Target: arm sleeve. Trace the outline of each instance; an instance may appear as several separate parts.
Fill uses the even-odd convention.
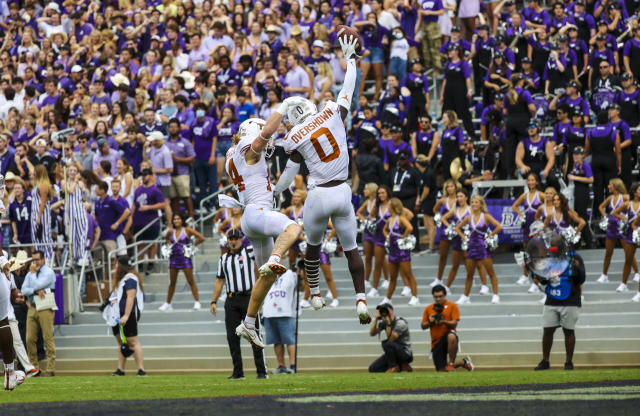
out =
[[[339,105],[348,110],[352,109],[351,108],[351,104],[355,87],[356,79],[356,68],[355,59],[346,59],[347,67],[342,89],[339,94],[337,102]]]
[[[301,164],[296,163],[289,159],[283,172],[275,188],[274,193],[278,194],[285,190],[291,184],[298,172]]]

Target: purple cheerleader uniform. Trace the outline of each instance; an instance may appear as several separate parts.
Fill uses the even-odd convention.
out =
[[[191,259],[185,256],[184,251],[185,246],[190,243],[189,238],[186,233],[185,229],[183,228],[180,234],[176,239],[176,231],[174,230],[171,236],[170,240],[173,245],[172,246],[171,254],[169,264],[170,269],[186,269],[193,268]]]
[[[366,242],[370,242],[375,244],[376,239],[375,238],[375,233],[373,234],[368,232],[366,228],[365,227],[364,234],[364,241]],[[367,200],[366,202],[365,202],[367,206],[365,210],[364,216],[365,218],[369,218],[369,214],[371,213],[372,208],[372,204],[369,203],[371,202]]]
[[[472,215],[469,224],[471,232],[469,239],[469,248],[467,254],[467,258],[475,260],[480,260],[490,258],[491,254],[485,245],[485,235],[489,228],[485,220],[485,215],[483,212],[475,224]]]
[[[400,226],[399,218],[396,216],[389,228],[391,229],[389,234],[390,240],[388,256],[388,261],[391,263],[399,263],[411,260],[410,250],[403,250],[398,247],[398,240],[401,238],[405,231],[404,227]]]
[[[629,225],[640,215],[640,203],[637,210],[633,211],[633,202],[630,202],[627,212],[627,217]],[[630,225],[623,237],[626,243],[630,244],[634,244],[632,239],[633,229]]]
[[[452,206],[449,206],[449,200],[450,199],[446,198],[445,203],[441,206],[439,211],[442,217],[456,207],[455,200]],[[446,226],[445,228],[444,224],[438,228],[437,233],[440,237],[440,241],[449,241],[449,240],[445,232]]]
[[[565,219],[563,214],[560,220],[557,220],[555,213],[552,216],[549,226],[550,229],[555,232],[560,234],[572,225],[570,222]],[[567,244],[570,250],[574,250],[574,245],[572,242],[568,242]]]
[[[608,205],[606,210],[608,217],[608,221],[606,233],[606,239],[610,239],[614,240],[622,237],[619,230],[619,219],[613,215],[611,215],[613,211],[619,207],[623,202],[623,195],[620,194],[615,202],[613,197]]]
[[[470,215],[470,210],[468,205],[460,215],[458,208],[456,208],[455,213],[449,222],[456,225],[461,221],[467,216]],[[462,246],[462,240],[459,236],[455,236],[452,240],[452,250],[459,251],[463,251]]]
[[[386,223],[391,215],[387,208],[382,214],[380,210],[378,210],[378,214],[376,218],[376,225],[377,225],[375,237],[373,242],[375,246],[384,247],[386,239],[383,233],[383,229]]]
[[[551,214],[547,212],[547,207],[545,204],[541,212],[541,216],[540,221],[543,222],[545,221],[547,217],[554,214],[555,212],[555,208],[552,208]]]
[[[537,210],[542,204],[538,196],[538,191],[533,191],[535,192],[534,196],[532,200],[529,199],[530,195],[530,192],[527,193],[524,204],[525,210],[525,219],[523,227],[524,231],[524,241],[527,242],[529,241],[530,226],[535,220],[535,215]]]

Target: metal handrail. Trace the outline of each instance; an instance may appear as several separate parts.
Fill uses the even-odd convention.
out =
[[[232,188],[234,186],[231,184],[225,186],[217,191],[209,195],[201,200],[199,205],[201,214],[204,211],[204,207],[205,203],[211,200],[216,197],[221,193],[223,193]],[[201,234],[205,233],[204,232],[204,222],[209,219],[216,215],[214,211],[213,213],[209,213],[205,215],[200,214],[200,217],[196,220],[194,224],[194,228],[198,228]],[[197,224],[199,221],[199,225]]]
[[[114,249],[107,253],[107,265],[109,286],[109,290],[112,291],[111,277],[113,272],[111,264],[111,258],[116,256],[119,252],[123,251],[127,251],[131,248],[135,248],[134,249],[138,255],[142,254],[153,244],[156,244],[162,241],[164,238],[160,237],[155,240],[148,240],[136,241],[124,247]],[[137,247],[144,244],[148,246],[140,252],[137,252]],[[139,264],[137,255],[135,258],[135,267]],[[159,261],[159,259],[148,259],[148,261],[154,262]]]
[[[133,238],[134,242],[137,241],[138,237],[141,235],[152,226],[157,222],[160,221],[161,223],[161,216],[158,216],[152,221],[146,225],[140,230],[135,234],[134,233]],[[137,267],[139,254],[143,254],[138,252],[137,247],[136,245],[134,248],[134,254],[135,264]],[[163,237],[163,233],[161,228],[160,232],[161,231],[159,235]]]

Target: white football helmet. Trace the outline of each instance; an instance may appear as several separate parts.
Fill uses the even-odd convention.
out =
[[[299,124],[304,121],[308,117],[317,113],[318,111],[316,105],[309,100],[302,97],[298,97],[290,103],[287,109],[287,117],[290,123],[294,126]]]
[[[241,139],[246,136],[257,137],[261,132],[266,123],[264,120],[257,118],[249,118],[240,124],[238,130],[238,134]]]

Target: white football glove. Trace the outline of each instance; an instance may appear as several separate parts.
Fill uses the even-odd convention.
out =
[[[342,49],[345,59],[348,59],[357,57],[355,50],[359,40],[352,35],[345,39],[344,41],[342,37],[337,38]]]
[[[293,97],[289,97],[284,100],[276,109],[276,112],[283,116],[287,113],[289,106],[296,104],[299,100],[300,97],[294,96]]]

